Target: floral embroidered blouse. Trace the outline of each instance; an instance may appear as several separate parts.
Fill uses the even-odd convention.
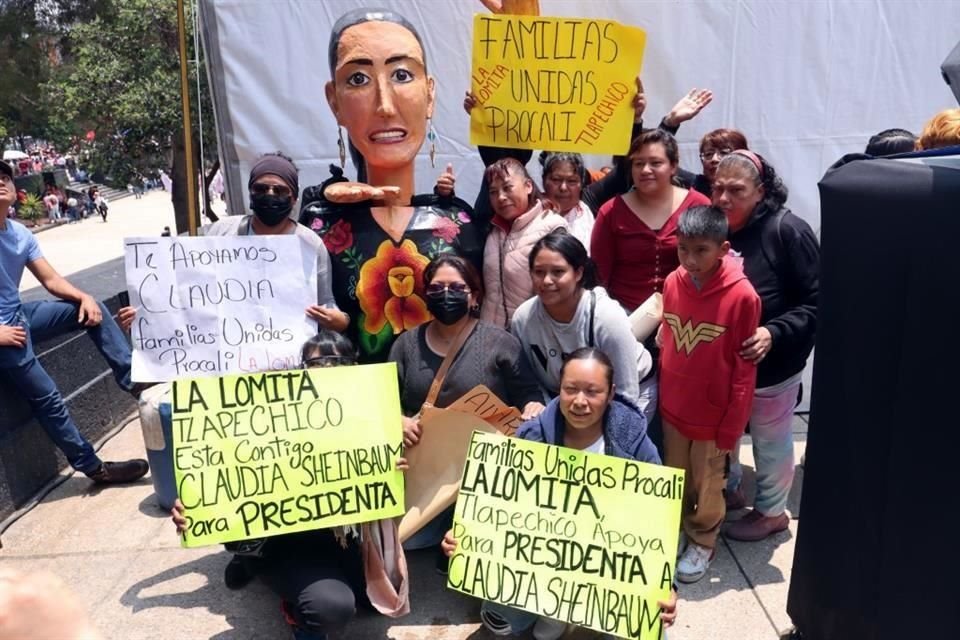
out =
[[[402,333],[431,319],[424,294],[423,271],[431,259],[443,253],[456,252],[480,269],[485,238],[483,228],[473,221],[471,206],[456,198],[443,198],[433,195],[415,196],[412,202],[414,213],[400,242],[395,242],[373,218],[369,203],[345,205],[331,203],[321,198],[309,203],[305,192],[305,203],[301,211],[300,222],[314,230],[323,240],[331,257],[333,294],[339,308],[350,315],[350,325],[347,334],[358,348],[360,363],[386,362],[394,340]]]

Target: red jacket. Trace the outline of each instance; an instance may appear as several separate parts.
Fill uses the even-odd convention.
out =
[[[733,448],[745,430],[751,411],[757,372],[756,365],[738,356],[742,343],[755,333],[760,319],[760,299],[738,264],[731,257],[725,257],[717,271],[699,292],[685,269],[679,268],[666,277],[663,293],[662,347],[660,363],[659,401],[663,417],[687,438],[698,441],[715,441],[718,448],[728,450]]]

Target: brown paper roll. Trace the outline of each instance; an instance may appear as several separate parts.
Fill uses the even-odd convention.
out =
[[[656,331],[662,319],[663,307],[661,293],[655,292],[646,300],[629,316],[632,332],[638,341],[643,342]]]

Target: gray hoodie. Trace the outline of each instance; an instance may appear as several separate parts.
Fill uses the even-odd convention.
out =
[[[537,296],[522,303],[513,315],[510,332],[519,338],[538,381],[548,397],[554,397],[559,393],[560,371],[564,356],[582,347],[593,346],[603,351],[613,362],[616,391],[632,403],[638,404],[639,382],[651,371],[652,361],[650,353],[633,336],[627,314],[619,304],[610,298],[602,286],[591,290],[583,290],[575,315],[570,323],[560,323],[550,317]],[[591,307],[593,307],[593,328],[591,341]]]

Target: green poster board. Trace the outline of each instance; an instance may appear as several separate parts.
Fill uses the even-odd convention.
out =
[[[473,433],[455,510],[454,533],[459,545],[450,562],[448,586],[464,593],[624,638],[659,639],[663,633],[657,600],[667,600],[672,586],[684,482],[682,470],[477,432]]]
[[[403,477],[395,466],[402,453],[402,428],[396,367],[391,364],[281,371],[174,381],[172,407],[174,468],[178,490],[189,524],[182,543],[191,547],[370,521],[404,514]]]

